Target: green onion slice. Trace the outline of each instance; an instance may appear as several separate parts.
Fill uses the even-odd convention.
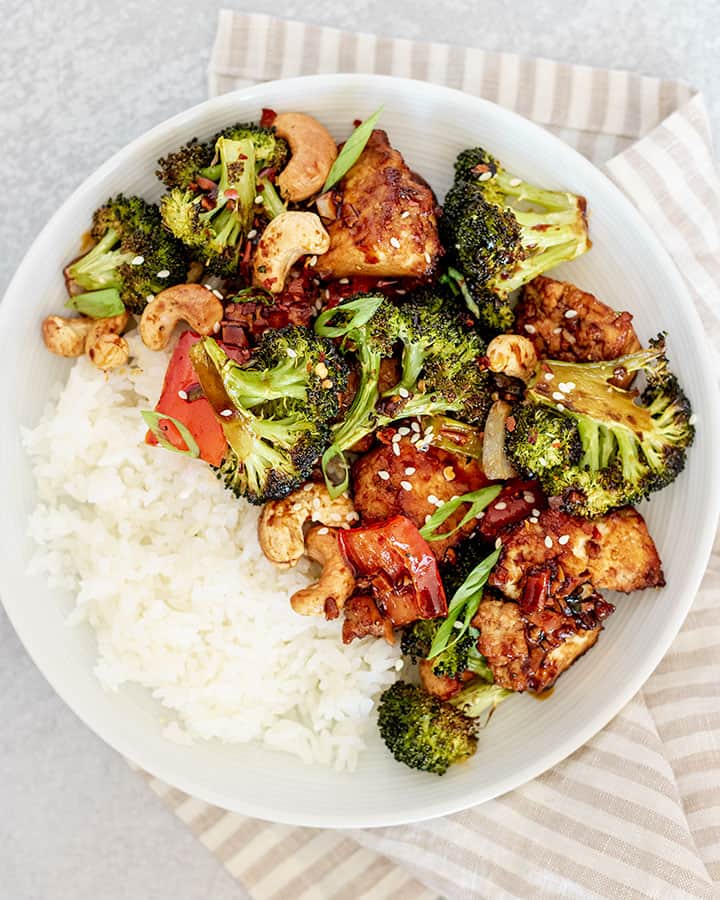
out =
[[[341,151],[332,166],[321,193],[325,192],[338,183],[360,157],[381,114],[385,107],[381,106],[355,129],[345,143]]]
[[[159,445],[168,450],[193,458],[198,458],[200,454],[199,446],[187,427],[177,419],[165,413],[151,410],[142,410],[141,415],[149,429],[154,435],[158,441]],[[168,441],[160,425],[160,421],[170,421],[176,427],[188,449],[182,450],[176,447]]]
[[[433,514],[425,525],[420,530],[420,534],[426,541],[431,542],[445,539],[450,537],[467,524],[483,510],[498,496],[502,489],[502,485],[492,485],[473,492],[469,492],[453,500],[447,501]],[[462,505],[467,503],[471,504],[469,510],[457,525],[450,532],[436,533],[438,528]]]

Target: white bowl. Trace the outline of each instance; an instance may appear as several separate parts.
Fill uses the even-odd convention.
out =
[[[670,645],[694,598],[710,553],[720,501],[720,480],[715,451],[719,431],[715,403],[715,380],[700,323],[680,275],[644,220],[609,180],[580,155],[539,127],[493,104],[435,85],[380,76],[324,75],[268,83],[206,102],[166,121],[119,152],[81,185],[44,228],[24,259],[0,308],[0,415],[2,438],[0,449],[0,594],[22,642],[50,683],[81,719],[107,742],[149,772],[191,794],[234,811],[280,822],[326,827],[360,827],[399,824],[458,811],[515,788],[565,758],[601,729],[641,687]],[[502,706],[482,736],[476,757],[439,778],[414,772],[395,763],[376,737],[352,775],[306,766],[291,757],[253,745],[175,745],[162,738],[161,710],[144,690],[130,689],[105,694],[92,674],[96,643],[90,627],[68,628],[63,622],[73,600],[25,573],[33,546],[24,532],[34,501],[30,467],[21,448],[20,430],[37,422],[51,384],[67,375],[69,364],[45,351],[39,334],[42,317],[63,308],[62,265],[71,257],[95,207],[119,190],[157,199],[161,189],[153,174],[156,158],[193,136],[207,137],[228,122],[257,118],[262,107],[314,113],[339,138],[346,137],[354,119],[366,116],[384,102],[382,123],[412,168],[424,175],[442,198],[450,182],[456,152],[481,143],[517,172],[543,185],[567,188],[588,197],[593,250],[557,272],[618,308],[632,311],[642,341],[668,328],[670,357],[698,415],[697,437],[686,472],[644,510],[664,563],[667,587],[620,598],[597,647],[562,677],[549,703],[519,695]]]

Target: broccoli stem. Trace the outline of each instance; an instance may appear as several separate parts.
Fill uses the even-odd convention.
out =
[[[492,180],[493,185],[502,193],[514,198],[519,201],[523,201],[531,203],[549,211],[562,211],[570,209],[577,210],[577,197],[572,194],[544,189],[518,179],[501,168],[497,172]]]
[[[241,367],[237,362],[228,357],[213,339],[207,338],[204,344],[206,351],[221,374],[227,392],[235,404],[248,409],[268,401],[286,398],[305,400],[307,396],[307,374],[288,357],[287,362],[270,369],[254,370]]]
[[[533,253],[519,263],[519,264],[508,278],[498,277],[487,284],[491,289],[500,291],[504,295],[509,294],[545,271],[574,258],[584,252],[585,246],[574,238],[567,242],[549,247],[538,252]]]
[[[287,211],[285,204],[282,201],[274,185],[268,178],[263,176],[258,180],[261,187],[260,194],[264,211],[267,216],[270,220]]]
[[[87,253],[68,267],[67,274],[76,283],[87,290],[94,290],[113,287],[118,288],[122,287],[122,282],[118,275],[118,269],[124,264],[130,263],[135,256],[135,253],[125,253],[111,249],[121,240],[119,234],[110,227],[98,243]]]

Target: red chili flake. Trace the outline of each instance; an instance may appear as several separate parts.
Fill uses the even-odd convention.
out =
[[[260,122],[261,127],[267,128],[272,126],[277,116],[276,111],[270,108],[262,108],[262,112]]]

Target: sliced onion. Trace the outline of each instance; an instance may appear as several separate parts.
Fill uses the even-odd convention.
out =
[[[514,478],[517,474],[506,454],[504,445],[505,441],[505,421],[510,413],[511,407],[507,402],[498,400],[492,405],[485,424],[482,453],[482,464],[485,475],[491,480]]]
[[[323,220],[330,221],[334,221],[337,217],[338,209],[333,190],[329,190],[317,197],[316,202],[318,213]]]

